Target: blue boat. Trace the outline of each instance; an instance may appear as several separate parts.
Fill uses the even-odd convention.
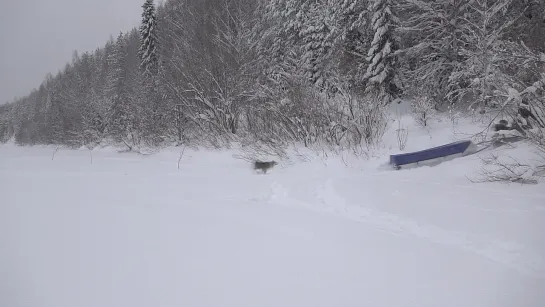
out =
[[[394,155],[390,155],[390,163],[394,168],[399,169],[402,167],[420,165],[435,165],[445,161],[445,160],[449,160],[474,153],[476,150],[476,146],[469,140],[464,140],[420,151]]]

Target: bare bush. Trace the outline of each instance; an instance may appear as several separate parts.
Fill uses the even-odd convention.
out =
[[[291,81],[286,91],[273,87],[275,86],[267,87],[263,86],[258,93],[259,99],[256,99],[259,104],[250,108],[246,117],[248,131],[256,140],[267,140],[267,142],[273,141],[278,143],[289,142],[303,143],[305,148],[324,139],[325,132],[330,122],[330,118],[326,111],[326,101],[322,94],[317,91],[313,88],[297,81]]]
[[[328,105],[329,114],[335,114],[335,124],[341,126],[341,131],[346,132],[344,136],[344,141],[345,145],[354,150],[364,145],[368,148],[377,145],[381,142],[387,127],[387,114],[384,106],[375,98],[371,95],[363,96],[356,95],[342,86],[338,86],[340,92],[333,101],[335,103]]]
[[[402,122],[402,118],[398,111],[396,115],[396,119],[398,124],[398,128],[396,129],[396,133],[398,145],[398,150],[403,151],[406,147],[406,146],[408,139],[408,129],[403,126]]]
[[[527,136],[528,138],[531,142],[541,153],[545,154],[545,129],[543,128],[536,128],[529,131],[527,131]]]
[[[399,124],[399,126],[397,130],[396,130],[398,145],[399,150],[403,151],[405,149],[408,139],[408,129],[404,128],[401,127],[401,124]]]
[[[272,143],[262,142],[260,141],[248,142],[248,140],[244,140],[243,144],[242,142],[241,152],[233,155],[234,158],[246,161],[247,162],[252,163],[256,161],[262,161],[270,159],[275,159],[286,161],[291,161],[289,155],[287,151],[287,147],[281,146],[277,146]]]
[[[375,102],[371,101],[362,102],[361,112],[361,116],[356,126],[362,130],[365,142],[368,146],[372,146],[377,145],[381,142],[387,127],[387,117],[386,113],[385,108]]]
[[[261,87],[256,96],[256,103],[250,106],[245,116],[244,122],[246,129],[242,138],[247,146],[253,147],[262,151],[269,151],[273,148],[286,148],[291,145],[302,144],[308,148],[320,147],[322,149],[327,148],[335,150],[350,149],[357,155],[366,154],[369,148],[380,143],[387,127],[387,119],[385,108],[379,105],[377,101],[371,100],[357,95],[350,91],[347,86],[337,85],[338,92],[334,94],[322,92],[313,87],[292,79],[288,78],[284,87],[280,88],[274,85]]]
[[[537,82],[520,92],[513,88],[509,88],[502,94],[506,98],[501,107],[493,118],[489,123],[487,128],[478,134],[484,138],[489,127],[502,127],[495,120],[501,118],[510,118],[512,122],[504,127],[510,130],[516,130],[521,138],[529,143],[533,148],[537,150],[538,161],[537,165],[533,165],[522,163],[516,159],[509,157],[510,161],[502,161],[495,155],[487,159],[483,159],[483,165],[480,172],[481,178],[476,182],[503,182],[507,183],[514,182],[525,184],[533,184],[537,183],[537,178],[545,176],[545,126],[544,122],[545,118],[545,104],[542,95],[544,88],[544,79]]]
[[[528,132],[528,138],[531,142],[539,151],[545,155],[545,81],[545,73],[543,73],[538,81],[533,83],[522,92],[527,93],[529,97],[528,102],[528,110],[534,115],[531,121],[532,128]]]
[[[537,184],[537,178],[542,176],[536,169],[534,166],[528,164],[524,164],[509,156],[509,161],[503,161],[496,155],[491,155],[491,157],[482,160],[483,164],[479,172],[480,178],[476,180],[470,180],[473,182],[483,183],[484,182],[518,183],[523,184]]]
[[[535,176],[541,177],[545,177],[545,165],[541,165],[537,167],[536,166],[534,173]]]
[[[435,111],[433,102],[428,96],[424,96],[414,100],[411,104],[411,111],[414,118],[416,122],[424,127],[428,127],[428,121],[435,115],[436,111]]]

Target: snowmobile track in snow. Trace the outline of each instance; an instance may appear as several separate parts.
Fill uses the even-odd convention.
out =
[[[520,244],[475,234],[446,230],[433,225],[421,223],[415,220],[369,208],[362,205],[351,205],[337,192],[332,179],[327,179],[314,188],[314,199],[303,201],[291,196],[290,190],[277,182],[273,183],[269,197],[269,203],[276,205],[301,207],[317,212],[331,214],[371,226],[375,229],[398,236],[409,236],[427,240],[442,245],[470,252],[513,269],[522,274],[536,278],[545,279],[545,261],[544,257]]]

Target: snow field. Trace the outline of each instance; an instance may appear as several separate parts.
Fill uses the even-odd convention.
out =
[[[545,295],[545,190],[543,183],[536,185],[472,184],[468,180],[479,166],[479,156],[459,158],[437,166],[398,171],[385,170],[379,167],[388,159],[383,153],[394,151],[395,140],[388,133],[385,147],[376,151],[377,158],[363,160],[348,156],[324,158],[309,154],[310,162],[282,163],[264,175],[254,173],[248,162],[234,158],[236,151],[186,150],[178,168],[179,148],[168,149],[151,156],[117,153],[106,148],[92,151],[92,164],[89,151],[59,149],[52,160],[53,147],[32,147],[0,146],[0,306],[13,306],[289,306],[543,306]],[[435,127],[433,136],[412,125],[406,152],[452,140],[452,129]],[[505,151],[514,156],[525,156],[528,150],[523,143]]]

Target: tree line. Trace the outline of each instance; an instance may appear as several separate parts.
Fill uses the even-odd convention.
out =
[[[440,110],[455,107],[483,110],[489,108],[514,109],[520,97],[526,97],[535,108],[545,109],[545,4],[540,0],[195,0],[168,0],[156,6],[152,0],[146,0],[142,7],[142,21],[140,26],[111,39],[93,52],[74,53],[72,61],[56,74],[47,76],[40,86],[25,97],[0,107],[0,141],[14,140],[18,145],[57,144],[78,147],[110,142],[135,150],[142,147],[189,143],[205,143],[220,147],[234,141],[269,144],[276,146],[294,142],[306,145],[349,146],[370,145],[380,141],[386,125],[384,107],[396,99],[409,97],[428,107]]]

